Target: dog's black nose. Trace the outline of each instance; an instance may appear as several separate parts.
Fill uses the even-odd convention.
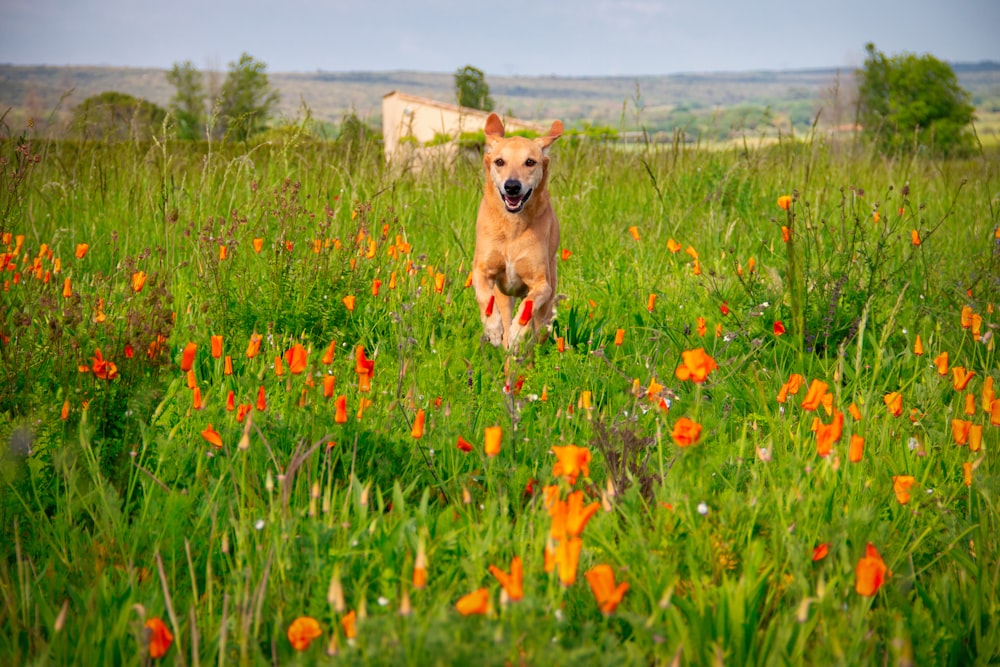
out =
[[[520,194],[521,190],[521,184],[518,180],[510,179],[505,181],[503,187],[505,193],[510,196],[516,196]]]

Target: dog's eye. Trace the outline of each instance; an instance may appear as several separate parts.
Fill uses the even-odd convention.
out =
[[[537,164],[536,160],[530,158],[526,160],[525,165],[529,167],[533,167]]]
[[[505,161],[501,158],[497,158],[494,162],[495,166],[499,167],[503,167],[505,165]]]

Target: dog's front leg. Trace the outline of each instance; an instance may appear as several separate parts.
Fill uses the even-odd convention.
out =
[[[499,346],[503,343],[504,331],[503,321],[501,315],[501,304],[496,296],[499,292],[495,288],[495,280],[482,271],[476,270],[473,273],[473,285],[486,338],[495,346]]]
[[[546,316],[551,314],[551,303],[553,296],[552,286],[545,279],[541,279],[529,288],[528,293],[513,316],[505,346],[510,350],[516,350],[518,344],[526,329],[531,329],[535,336],[547,325]],[[530,307],[531,313],[527,312]]]

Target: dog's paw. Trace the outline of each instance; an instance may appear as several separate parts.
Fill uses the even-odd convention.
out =
[[[523,333],[527,327],[521,325],[515,321],[512,324],[505,341],[505,346],[507,350],[514,352],[518,351]]]
[[[503,329],[502,322],[498,321],[494,324],[488,323],[485,327],[484,338],[490,342],[495,347],[501,346],[503,339]]]

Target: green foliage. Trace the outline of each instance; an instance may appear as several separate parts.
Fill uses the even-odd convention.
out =
[[[454,78],[456,101],[461,106],[487,111],[493,111],[496,103],[490,95],[490,90],[485,78],[483,71],[472,66],[468,65],[454,72]]]
[[[86,99],[73,110],[72,126],[75,134],[82,139],[95,139],[115,141],[137,140],[142,141],[149,140],[152,135],[161,130],[167,111],[152,103],[124,93],[109,91]]]
[[[266,70],[266,64],[255,59],[247,53],[243,53],[238,62],[230,62],[227,76],[223,84],[218,103],[218,115],[221,122],[220,131],[240,141],[245,141],[250,137],[264,129],[280,98],[279,93],[270,86]]]
[[[883,159],[820,139],[729,151],[643,144],[627,147],[579,138],[553,146],[551,188],[562,226],[558,315],[549,339],[513,356],[485,344],[468,278],[482,173],[474,159],[398,176],[370,138],[318,141],[302,122],[241,143],[40,142],[28,135],[0,145],[0,184],[14,194],[4,212],[0,328],[0,663],[144,664],[149,661],[143,620],[160,617],[176,638],[164,660],[192,664],[316,663],[327,658],[353,664],[962,664],[995,662],[1000,652],[995,574],[1000,557],[997,449],[1000,433],[982,407],[988,380],[999,382],[995,332],[1000,301],[996,155],[939,162],[920,155]],[[553,524],[545,486],[602,504],[586,526],[575,584],[544,570]],[[802,407],[802,394],[775,399],[790,374],[827,382],[832,410],[845,414],[842,437],[821,457],[813,427],[836,417]],[[585,577],[599,563],[630,587],[614,613],[601,613]],[[855,592],[855,567],[871,542],[892,572],[874,597]],[[574,485],[554,472],[553,445],[588,445],[593,458]],[[702,385],[676,379],[682,352],[701,347],[719,363]],[[524,599],[503,603],[490,564],[509,572],[513,556],[524,559]],[[318,619],[323,636],[298,655],[285,633],[302,614]],[[944,351],[976,375],[961,392],[930,360]],[[486,615],[460,616],[455,601],[480,587],[490,596]],[[670,435],[682,416],[703,425],[698,443],[680,449]],[[955,419],[983,427],[978,450],[954,444]],[[487,458],[482,445],[486,426],[502,427],[502,451]],[[916,479],[907,505],[896,501],[892,478],[902,474]],[[359,382],[358,346],[375,364],[368,391]],[[427,561],[427,586],[413,587],[414,564],[423,550]],[[903,394],[903,416],[890,415],[882,399],[893,390]],[[308,353],[304,371],[293,371],[286,354],[297,344]],[[94,372],[96,349],[118,369],[114,378]],[[861,462],[847,460],[852,435],[866,439]],[[355,610],[359,634],[348,642],[341,621]],[[801,302],[801,326],[791,324],[793,290]],[[794,255],[782,238],[782,225],[794,232]],[[426,423],[418,439],[412,428],[421,409]],[[181,368],[189,343],[195,346],[189,371]],[[830,552],[814,562],[813,549],[823,542]],[[916,334],[928,351],[912,353]],[[148,275],[138,292],[132,275]]]
[[[866,135],[874,141],[880,150],[891,153],[927,150],[937,154],[950,155],[968,154],[975,145],[971,130],[974,108],[970,102],[970,95],[959,85],[956,75],[949,65],[927,54],[921,56],[906,54],[888,57],[869,42],[866,46],[867,57],[863,68],[857,72],[859,95],[859,119]]]
[[[206,95],[201,73],[196,69],[191,61],[189,60],[179,63],[175,63],[170,71],[166,73],[167,80],[176,90],[170,104],[170,109],[177,121],[177,131],[180,138],[188,140],[200,139],[204,136],[205,120],[205,103]]]

